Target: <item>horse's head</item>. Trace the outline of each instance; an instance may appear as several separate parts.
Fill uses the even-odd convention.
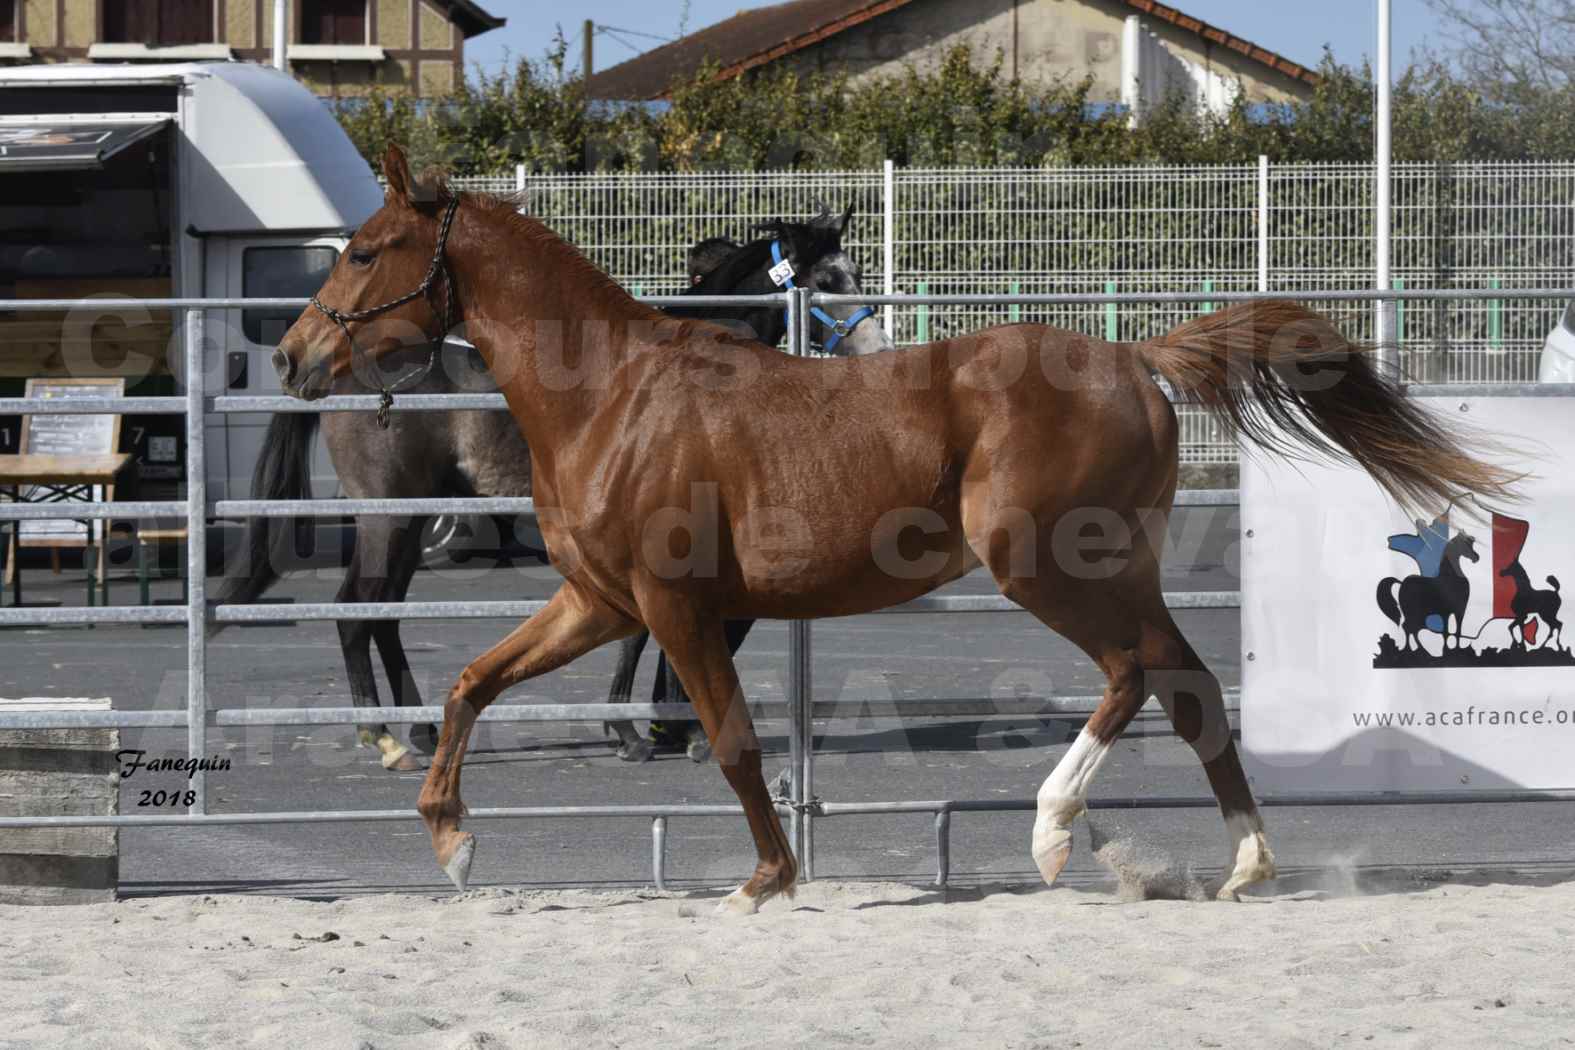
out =
[[[1476,548],[1475,538],[1467,533],[1461,532],[1452,538],[1445,547],[1446,556],[1451,556],[1457,559],[1463,557],[1473,562],[1480,561]]]
[[[388,186],[384,205],[357,230],[313,302],[284,335],[272,358],[285,392],[308,401],[326,396],[335,378],[372,363],[401,348],[436,344],[457,319],[452,282],[443,259],[443,240],[458,202],[440,182],[419,183],[412,178],[404,153],[390,145],[383,164]],[[383,385],[371,371],[362,378],[374,389]]]
[[[839,215],[822,203],[819,214],[805,224],[775,220],[756,228],[779,245],[782,256],[791,263],[801,285],[823,293],[854,296],[861,295],[862,270],[843,248],[842,241],[854,215],[852,205]],[[839,354],[860,355],[891,349],[892,343],[871,308],[855,304],[818,307],[812,321],[815,335],[821,343]]]

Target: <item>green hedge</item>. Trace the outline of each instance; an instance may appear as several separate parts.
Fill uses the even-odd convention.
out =
[[[1237,105],[1222,115],[1202,113],[1178,97],[1150,112],[1135,129],[1115,107],[1090,104],[1090,80],[1033,88],[1005,76],[1000,56],[985,63],[960,46],[931,74],[913,71],[852,86],[842,75],[799,75],[771,69],[721,82],[709,68],[673,85],[670,103],[657,106],[584,105],[581,81],[564,75],[562,41],[548,57],[492,76],[478,71],[448,99],[421,101],[379,92],[339,108],[340,122],[374,165],[390,141],[410,147],[418,162],[441,165],[461,175],[509,171],[521,163],[538,172],[759,170],[793,168],[843,170],[876,167],[886,158],[911,167],[1249,163],[1262,153],[1277,162],[1371,160],[1373,93],[1367,70],[1338,66],[1325,54],[1321,85],[1307,101],[1284,107]],[[1515,90],[1492,84],[1485,94],[1437,64],[1412,66],[1395,87],[1393,129],[1396,160],[1515,160],[1575,157],[1575,122],[1568,119],[1575,90]]]

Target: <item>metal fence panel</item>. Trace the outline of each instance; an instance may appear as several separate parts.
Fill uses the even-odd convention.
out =
[[[184,506],[188,525],[188,596],[182,608],[12,608],[0,610],[0,626],[87,623],[185,623],[187,628],[186,703],[183,712],[108,712],[103,724],[186,727],[189,759],[205,757],[208,725],[337,722],[357,717],[349,710],[248,712],[210,707],[206,693],[205,622],[259,622],[279,617],[278,607],[228,605],[209,611],[202,583],[206,572],[203,539],[211,506],[203,485],[202,459],[208,410],[222,414],[234,399],[203,397],[202,309],[229,301],[187,302],[184,345],[186,374],[194,379],[181,398],[160,399],[161,406],[186,417],[189,476]],[[810,650],[811,624],[794,624],[786,710],[793,747],[791,798],[775,800],[789,814],[805,880],[813,877],[813,825],[814,817],[879,812],[934,812],[938,860],[937,881],[944,884],[948,878],[950,813],[1031,809],[1033,800],[917,801],[824,804],[813,795],[813,718],[830,714],[813,701]],[[0,819],[0,826],[175,825],[415,819],[412,810],[207,814],[202,773],[191,779],[195,798],[186,816],[130,817],[17,817]],[[476,617],[502,611],[514,616],[533,615],[544,602],[490,603],[294,605],[285,608],[291,619]],[[471,811],[472,817],[644,817],[653,819],[653,879],[662,887],[666,818],[676,815],[732,815],[737,807],[677,805],[542,807]],[[1412,793],[1314,796],[1278,799],[1279,804],[1377,804],[1525,800],[1572,797],[1572,792],[1486,792],[1458,792],[1445,797]],[[887,611],[999,613],[1016,609],[998,596],[930,596]],[[1499,292],[1407,289],[1412,304],[1451,308],[1474,301],[1496,302]],[[785,298],[797,353],[807,353],[806,311],[815,302],[836,300],[802,290]],[[1166,594],[1173,608],[1235,608],[1240,602],[1234,592]],[[1098,306],[1106,310],[1136,303],[1143,293],[1126,292],[1125,298],[1101,303],[1096,295],[1077,302],[1040,300],[1016,305],[1043,308]],[[1430,390],[1570,395],[1570,387],[1471,387],[1463,382]],[[265,501],[268,505],[238,501],[227,506],[267,515],[282,507],[312,513],[332,512],[332,505]],[[1504,304],[1564,299],[1548,287],[1525,285],[1504,291]],[[1199,309],[1213,306],[1196,292],[1174,291],[1152,308]],[[1203,799],[1103,799],[1089,804],[1103,806],[1206,805]],[[1312,300],[1370,303],[1379,293],[1320,289],[1308,293]],[[574,720],[594,709],[567,706],[534,713],[540,718]],[[34,414],[67,414],[74,409],[68,402],[42,401],[24,406]],[[0,713],[0,728],[26,726],[37,713]],[[940,293],[931,293],[935,301],[894,303],[914,311],[950,305]],[[964,305],[979,309],[1013,308],[1005,295],[995,300],[977,299]],[[1228,498],[1219,494],[1182,500],[1195,505],[1219,505]],[[329,400],[298,406],[305,411],[341,410]],[[1244,299],[1263,294],[1214,289],[1223,299]],[[48,304],[37,300],[12,303],[19,310],[39,310]],[[366,398],[352,410],[375,411],[375,398]],[[169,301],[127,301],[124,305],[169,306]],[[519,713],[502,707],[490,717],[500,720]],[[470,501],[459,500],[435,509],[460,510]],[[375,510],[390,510],[394,501],[377,501]],[[657,713],[631,705],[623,713]],[[8,512],[0,521],[31,516]],[[141,503],[138,513],[163,508]],[[452,395],[447,400],[463,404],[466,395]],[[409,714],[430,715],[427,709],[409,709]],[[976,711],[979,701],[962,701]]]
[[[716,234],[744,238],[762,220],[811,214],[819,201],[857,208],[849,247],[864,269],[866,290],[882,290],[889,272],[893,291],[911,294],[1254,291],[1264,270],[1270,290],[1369,289],[1373,276],[1372,164],[1316,164],[1249,165],[1009,169],[896,169],[887,190],[883,171],[514,176],[457,180],[465,188],[494,191],[524,186],[523,206],[582,248],[593,261],[636,292],[673,292],[684,287],[688,245]],[[1567,286],[1575,272],[1575,162],[1402,163],[1394,166],[1393,274],[1401,288],[1550,288]],[[1415,380],[1437,384],[1534,381],[1540,347],[1566,303],[1552,299],[1410,304],[1398,310],[1401,363]],[[1130,341],[1155,336],[1212,306],[1150,303],[1113,305],[895,307],[892,337],[900,344],[928,341],[1016,320],[1048,323],[1104,338]],[[1181,405],[1182,460],[1193,463],[1234,462],[1236,446],[1218,425],[1191,406]],[[1359,340],[1375,337],[1371,306],[1330,304],[1327,310]],[[1267,214],[1268,237],[1260,239],[1259,214]]]

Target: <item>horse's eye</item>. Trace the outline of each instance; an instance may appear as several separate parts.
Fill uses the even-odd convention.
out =
[[[364,267],[369,266],[375,261],[375,253],[359,249],[350,251],[350,261],[352,265]]]

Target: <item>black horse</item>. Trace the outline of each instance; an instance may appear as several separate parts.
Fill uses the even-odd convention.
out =
[[[1517,558],[1498,574],[1502,577],[1507,576],[1514,580],[1516,592],[1510,604],[1514,618],[1510,628],[1513,647],[1525,648],[1525,627],[1530,617],[1535,616],[1542,620],[1547,633],[1543,645],[1553,642],[1555,649],[1561,641],[1562,624],[1557,615],[1562,605],[1559,580],[1550,574],[1546,579],[1552,589],[1545,590],[1532,587],[1528,574]]]
[[[278,413],[270,423],[252,481],[254,499],[310,499],[310,457],[314,432],[319,425],[346,497],[360,499],[530,495],[530,453],[507,411],[393,413],[388,429],[378,427],[372,413]],[[758,229],[766,235],[742,247],[714,237],[690,249],[691,285],[683,295],[750,295],[780,291],[770,273],[779,254],[793,264],[794,283],[828,293],[859,294],[859,269],[840,246],[852,213],[835,214],[825,208],[808,223],[772,222]],[[421,559],[426,515],[358,517],[352,558],[338,593],[338,602],[402,602]],[[401,642],[399,621],[338,621],[338,628],[354,706],[376,708],[379,702],[370,645],[376,642],[396,706],[419,706],[422,702]],[[216,603],[253,603],[275,583],[291,560],[291,539],[304,548],[309,519],[248,519],[242,543],[243,566],[223,584]],[[472,351],[450,342],[426,377],[405,392],[425,394],[489,392],[497,388]],[[862,354],[891,347],[878,323],[859,323],[869,312],[850,306],[824,309],[816,320],[816,335],[837,352]],[[769,307],[673,307],[667,312],[745,327],[767,345],[778,345],[787,329],[783,310]],[[385,768],[407,772],[420,766],[383,723],[358,726],[359,742],[379,748]],[[609,700],[627,702],[646,635],[625,641]],[[629,722],[616,722],[620,757],[635,761],[649,757],[650,747]],[[426,753],[436,747],[436,726],[412,725],[410,741]],[[658,676],[657,697],[685,698],[665,664]],[[334,394],[374,393],[349,374],[337,383]],[[682,741],[704,741],[704,734],[682,724],[668,728]],[[404,352],[412,365],[426,358],[424,349]],[[740,643],[746,626],[729,628]],[[691,758],[704,759],[704,750],[691,747]]]
[[[1418,636],[1430,616],[1437,615],[1442,619],[1444,648],[1449,649],[1450,619],[1454,620],[1455,648],[1460,648],[1463,630],[1462,620],[1470,595],[1470,582],[1460,569],[1460,559],[1464,557],[1474,562],[1479,560],[1473,536],[1461,533],[1450,539],[1445,548],[1438,577],[1412,575],[1402,581],[1392,577],[1383,579],[1377,587],[1377,602],[1384,615],[1401,628],[1405,636],[1404,650],[1422,647]],[[1396,602],[1393,590],[1398,584],[1400,601]]]

